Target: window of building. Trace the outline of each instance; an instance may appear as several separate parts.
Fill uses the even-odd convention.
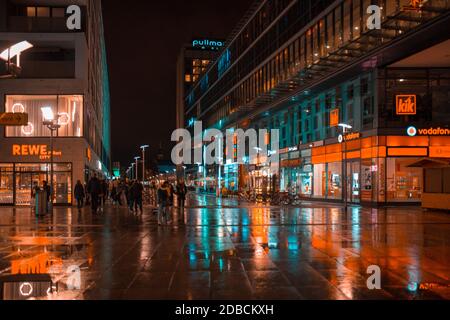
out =
[[[63,18],[65,17],[65,9],[63,8],[52,8],[52,17]]]
[[[423,187],[423,181],[422,168],[410,168],[409,165],[419,160],[418,158],[387,158],[387,200],[393,202],[416,202],[420,201]]]
[[[191,75],[190,74],[186,74],[185,77],[185,82],[191,82]]]
[[[6,112],[23,112],[28,113],[29,121],[28,126],[16,127],[6,127],[6,137],[46,137],[50,136],[50,131],[43,123],[42,107],[51,107],[55,115],[59,115],[59,123],[61,126],[56,135],[62,137],[81,137],[83,134],[83,96],[79,95],[8,95],[6,98]]]
[[[36,7],[28,7],[26,8],[27,16],[30,17],[35,17],[36,15]]]
[[[50,17],[50,8],[48,7],[37,7],[37,16],[40,17]]]

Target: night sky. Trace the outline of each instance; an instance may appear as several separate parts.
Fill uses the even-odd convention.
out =
[[[122,166],[128,166],[135,155],[140,155],[139,146],[143,144],[150,144],[153,157],[162,143],[167,158],[170,157],[171,144],[170,140],[171,134],[175,127],[176,77],[176,59],[183,45],[195,37],[226,38],[254,0],[183,0],[157,1],[141,0],[122,1],[102,0],[105,32],[110,78],[111,100],[112,157],[112,161],[120,161]]]

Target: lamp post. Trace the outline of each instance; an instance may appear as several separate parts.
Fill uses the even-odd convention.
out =
[[[143,145],[140,147],[142,150],[142,163],[143,173],[143,177],[142,182],[145,182],[145,151],[148,147],[149,149],[149,145]]]
[[[138,167],[138,162],[140,158],[141,157],[136,157],[134,158],[135,160],[135,166],[136,170],[135,175],[135,179],[138,180],[138,170],[139,172]]]
[[[344,207],[345,213],[347,212],[348,204],[348,187],[347,166],[346,145],[347,144],[346,135],[346,133],[350,131],[353,127],[347,124],[342,123],[338,125],[338,126],[342,128],[342,134],[339,138],[339,142],[344,144],[343,145],[343,151],[344,157],[343,161],[344,165],[344,177],[343,181],[344,187],[343,185]]]
[[[50,140],[50,188],[51,194],[50,196],[51,210],[53,210],[54,192],[54,182],[53,178],[54,172],[54,145],[53,140],[54,132],[58,130],[61,126],[59,125],[58,120],[59,116],[55,116],[51,107],[42,107],[41,109],[43,116],[44,122],[43,120],[43,125],[47,127],[51,131]]]

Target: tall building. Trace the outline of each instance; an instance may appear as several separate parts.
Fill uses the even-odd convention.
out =
[[[199,79],[202,73],[205,72],[210,62],[214,60],[217,54],[224,44],[223,40],[203,38],[194,38],[191,42],[183,47],[177,59],[177,70],[176,81],[177,85],[176,92],[177,101],[176,104],[177,128],[184,128],[186,125],[185,121],[188,121],[192,119],[185,119],[185,95]]]
[[[31,190],[33,182],[50,181],[50,131],[43,123],[44,118],[41,108],[50,107],[54,114],[59,116],[58,123],[60,127],[55,133],[53,154],[55,163],[53,180],[54,184],[55,203],[59,205],[69,205],[73,203],[72,194],[73,187],[77,180],[84,182],[95,173],[104,176],[110,175],[110,107],[107,64],[106,59],[101,7],[101,2],[94,0],[25,1],[11,0],[0,0],[0,47],[5,47],[18,42],[27,41],[34,46],[21,55],[21,63],[22,71],[17,78],[0,79],[0,97],[5,102],[0,108],[1,112],[26,112],[30,120],[26,126],[6,127],[0,137],[0,205],[29,205],[31,200]],[[69,5],[78,5],[81,9],[81,30],[69,30],[66,23],[69,16],[65,11]]]
[[[260,193],[265,190],[287,192],[299,195],[303,198],[381,205],[393,203],[419,203],[424,195],[433,189],[418,163],[424,159],[450,159],[450,94],[450,61],[448,53],[450,46],[450,2],[435,0],[277,0],[271,1],[257,0],[233,33],[218,57],[187,94],[185,118],[195,113],[205,128],[216,128],[222,130],[257,128],[280,130],[280,161],[275,165],[263,154],[257,162],[244,165],[229,163],[218,170],[204,170],[205,177],[211,171],[216,181],[216,186],[222,185],[230,190],[249,189]],[[450,185],[436,186],[436,192],[450,195]],[[345,132],[339,124],[346,125],[349,130]],[[444,169],[441,174],[448,175],[450,169]],[[217,175],[222,173],[222,181],[218,181]],[[378,29],[377,17],[381,23]]]

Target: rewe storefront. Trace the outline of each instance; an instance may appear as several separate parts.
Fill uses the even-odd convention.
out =
[[[0,205],[11,205],[26,206],[31,204],[31,192],[33,183],[37,182],[41,187],[44,180],[50,182],[50,159],[51,151],[49,138],[11,138],[3,141],[0,157]],[[73,201],[73,187],[78,179],[83,183],[95,172],[102,173],[102,168],[99,160],[87,145],[84,139],[63,137],[65,138],[54,138],[54,147],[53,151],[54,167],[53,174],[55,205],[71,205]]]

